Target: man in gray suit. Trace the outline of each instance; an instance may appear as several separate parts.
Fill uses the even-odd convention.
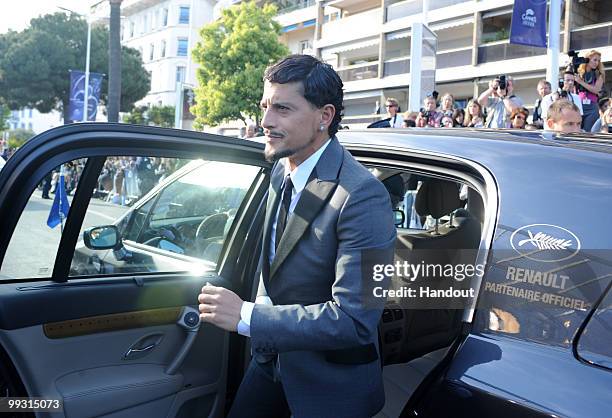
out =
[[[255,303],[246,302],[227,289],[206,285],[199,296],[201,319],[225,329],[250,337],[254,356],[238,391],[229,415],[233,417],[271,417],[292,415],[296,418],[309,417],[371,417],[383,407],[384,397],[379,357],[377,326],[385,303],[371,294],[374,286],[388,286],[388,278],[379,283],[372,282],[373,264],[392,264],[396,233],[389,196],[384,186],[343,148],[335,137],[341,118],[343,94],[341,80],[332,67],[308,55],[286,57],[266,70],[264,92],[261,104],[264,113],[262,124],[266,138],[265,156],[269,161],[277,161],[272,170],[264,229],[261,279]]]

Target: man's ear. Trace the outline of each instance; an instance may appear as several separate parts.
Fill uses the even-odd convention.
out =
[[[546,123],[547,127],[551,130],[553,130],[554,126],[554,120],[551,118],[547,118]]]
[[[332,122],[334,118],[336,112],[335,107],[331,104],[326,104],[321,108],[322,112],[321,117],[321,121],[320,123],[325,125],[327,126],[331,125]]]

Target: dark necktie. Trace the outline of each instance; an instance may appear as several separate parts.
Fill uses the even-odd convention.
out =
[[[277,249],[285,228],[291,202],[293,186],[290,176],[291,175],[287,175],[284,182],[283,189],[282,199],[277,222],[275,240],[275,250]]]

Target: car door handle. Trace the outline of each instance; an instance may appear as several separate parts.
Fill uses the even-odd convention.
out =
[[[154,348],[157,344],[152,344],[150,345],[145,347],[139,348],[131,348],[126,352],[125,356],[126,358],[130,356],[132,354],[145,352],[150,350]]]
[[[163,336],[162,334],[157,333],[145,336],[141,338],[132,345],[123,356],[123,360],[130,360],[140,358],[145,356],[161,343]]]

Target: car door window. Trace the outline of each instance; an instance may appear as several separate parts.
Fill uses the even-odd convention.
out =
[[[37,187],[31,194],[27,204],[20,217],[7,249],[0,271],[0,279],[46,278],[51,277],[63,229],[76,188],[87,159],[69,161],[46,174]]]
[[[117,227],[120,238],[115,248],[98,249],[87,246],[85,240],[78,242],[72,263],[71,276],[123,273],[135,273],[214,270],[228,233],[243,200],[260,171],[259,167],[216,161],[164,159],[147,158],[147,184],[143,187],[143,174],[136,169],[134,177],[133,194],[126,190],[127,175],[122,176],[123,193],[117,199],[118,181],[112,181],[113,192],[106,193],[102,190],[93,196],[83,227],[83,234],[91,227],[113,224]],[[104,212],[108,221],[96,224],[89,221],[90,213],[94,215]],[[135,167],[142,166],[141,159],[136,157]],[[113,157],[113,161],[126,160],[121,157]],[[143,196],[147,189],[153,191]],[[120,215],[113,218],[112,213]]]
[[[612,290],[608,292],[589,321],[578,341],[578,353],[580,357],[589,362],[612,370]]]

